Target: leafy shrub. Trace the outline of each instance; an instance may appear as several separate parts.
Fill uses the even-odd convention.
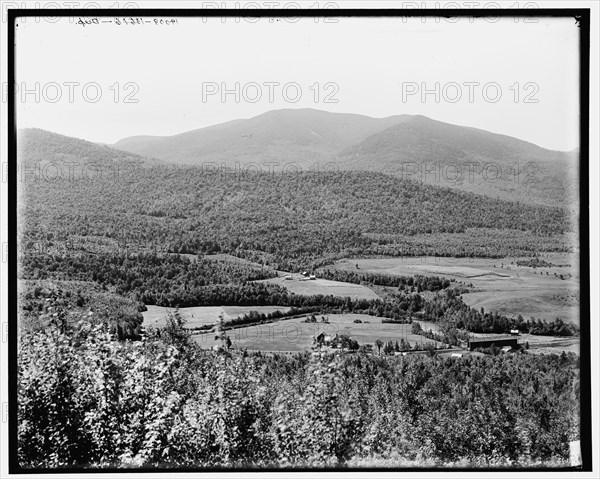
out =
[[[107,325],[80,322],[64,333],[56,324],[42,330],[23,330],[18,344],[18,457],[21,467],[61,468],[75,465],[91,467],[221,467],[338,466],[361,463],[370,458],[400,457],[397,462],[421,461],[438,464],[505,465],[566,461],[569,453],[568,442],[579,437],[579,365],[576,355],[505,355],[455,360],[423,356],[378,358],[371,355],[300,354],[292,356],[205,351],[189,340],[179,321],[172,320],[169,332],[149,330],[141,341],[117,341]]]

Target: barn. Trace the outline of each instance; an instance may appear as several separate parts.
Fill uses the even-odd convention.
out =
[[[495,336],[493,337],[470,338],[468,344],[468,349],[472,351],[479,348],[488,348],[493,345],[497,347],[502,348],[508,346],[514,348],[518,348],[518,338],[514,336]]]

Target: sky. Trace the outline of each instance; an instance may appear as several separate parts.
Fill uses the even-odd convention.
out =
[[[322,18],[283,19],[177,18],[175,23],[159,25],[149,16],[141,24],[105,23],[82,25],[76,19],[64,18],[56,20],[27,18],[18,22],[16,37],[17,126],[41,128],[67,135],[110,144],[133,135],[171,135],[239,118],[249,118],[277,108],[309,108],[379,117],[401,114],[419,114],[450,123],[469,126],[512,136],[555,150],[569,150],[578,147],[579,122],[578,28],[573,19],[538,18],[536,23],[525,23],[523,18],[482,19],[386,18]]]

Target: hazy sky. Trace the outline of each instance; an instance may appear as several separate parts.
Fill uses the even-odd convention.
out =
[[[131,135],[170,135],[238,118],[248,118],[273,109],[306,107],[380,117],[398,114],[420,114],[451,123],[472,126],[520,138],[550,149],[568,150],[578,146],[578,52],[579,30],[573,19],[540,18],[536,23],[523,23],[523,19],[505,18],[494,23],[481,19],[462,18],[453,23],[443,19],[340,18],[335,24],[306,18],[293,22],[263,18],[255,22],[231,18],[179,18],[176,24],[155,26],[154,22],[135,25],[108,23],[82,26],[67,18],[54,22],[29,18],[18,24],[16,39],[16,86],[30,93],[17,96],[18,127],[37,127],[93,141],[111,143]]]

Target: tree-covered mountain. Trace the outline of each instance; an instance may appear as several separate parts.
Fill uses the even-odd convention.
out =
[[[293,269],[320,264],[345,256],[381,254],[502,257],[535,254],[541,251],[563,251],[569,248],[562,234],[570,230],[570,219],[563,209],[503,201],[373,172],[320,172],[279,174],[227,172],[210,172],[198,167],[143,166],[126,175],[67,178],[63,177],[22,183],[22,244],[24,248],[103,252],[116,248],[132,250],[198,254],[226,252],[281,269]],[[61,154],[92,159],[99,150],[92,144],[72,142],[78,148],[89,145],[89,149],[65,150]],[[45,140],[23,149],[21,161],[30,161],[29,150],[43,155]]]
[[[370,136],[361,142],[342,151],[339,156],[339,165],[341,169],[379,171],[429,183],[507,199],[517,199],[528,202],[550,204],[557,206],[572,207],[577,197],[578,151],[564,152],[547,150],[532,143],[474,128],[459,126],[433,120],[423,116],[411,116],[403,119],[389,128]]]
[[[224,164],[232,168],[237,163],[244,164],[255,162],[264,168],[264,164],[270,162],[278,162],[280,171],[285,162],[295,162],[305,171],[317,162],[324,163],[329,162],[340,151],[397,122],[402,117],[391,117],[379,119],[353,114],[337,114],[311,109],[284,109],[265,113],[247,120],[236,120],[167,137],[139,136],[122,139],[115,144],[115,148],[161,159],[173,163],[198,165],[210,163]]]
[[[418,115],[399,115],[378,119],[360,115],[333,113],[311,109],[286,109],[268,112],[253,118],[233,121],[167,137],[138,136],[124,139],[114,144],[116,148],[160,159],[171,163],[248,168],[281,171],[286,168],[308,170],[338,169],[358,171],[375,171],[503,199],[516,199],[530,203],[575,207],[577,188],[578,151],[564,152],[548,150],[522,140],[477,129],[437,121]]]

